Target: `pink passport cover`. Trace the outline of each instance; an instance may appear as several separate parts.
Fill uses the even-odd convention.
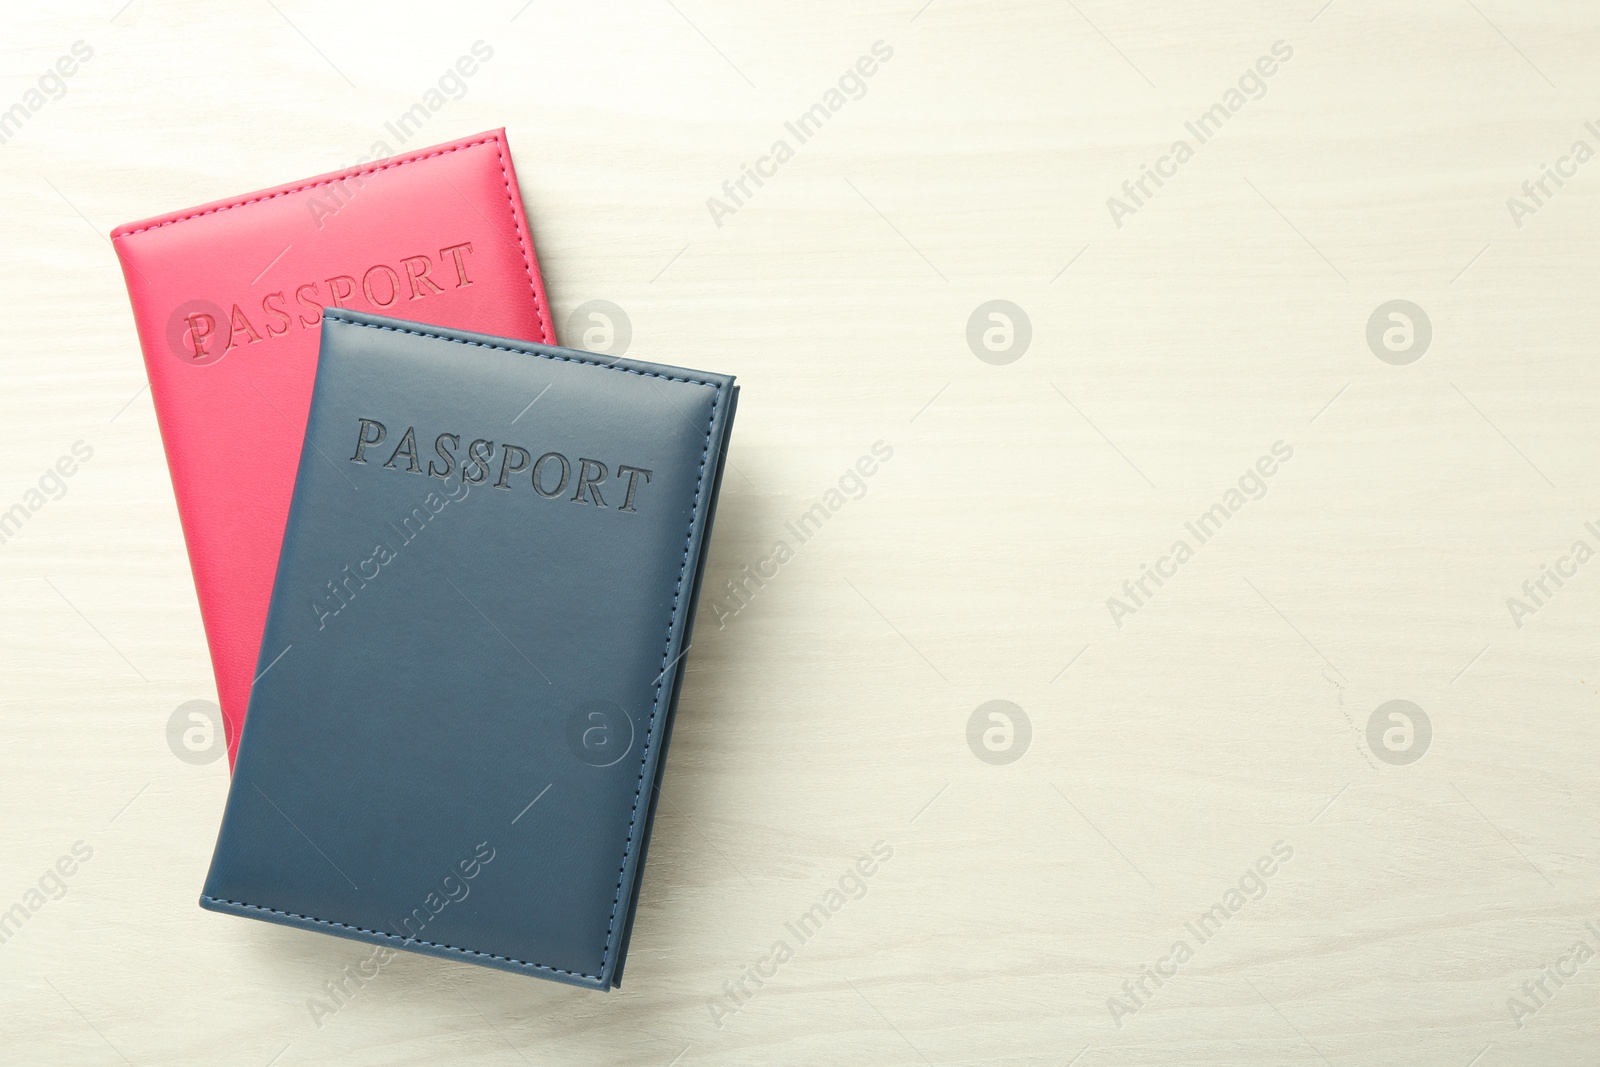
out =
[[[256,671],[271,668],[258,655],[310,403],[323,307],[347,307],[442,326],[553,344],[554,332],[504,132],[498,130],[303,181],[119,227],[111,233],[130,295],[215,672],[231,767]]]

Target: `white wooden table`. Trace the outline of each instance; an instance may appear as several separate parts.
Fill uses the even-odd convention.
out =
[[[0,455],[0,843],[0,1062],[28,1064],[582,1064],[1589,1065],[1600,1055],[1599,561],[1597,242],[1600,238],[1600,17],[1590,5],[1479,0],[1114,5],[1103,0],[769,5],[721,2],[416,4],[106,0],[9,6],[0,18]],[[227,783],[226,764],[170,740],[175,713],[216,696],[131,315],[106,233],[118,223],[328,170],[370,155],[392,121],[421,102],[428,117],[410,147],[505,125],[564,341],[604,343],[603,300],[627,316],[630,355],[736,373],[745,391],[624,989],[609,996],[407,955],[346,996],[328,993],[367,946],[202,912],[196,905]],[[724,585],[770,559],[779,540],[793,553],[746,603]],[[431,97],[445,71],[479,40],[493,52],[476,75]],[[789,530],[818,503],[806,541]]]

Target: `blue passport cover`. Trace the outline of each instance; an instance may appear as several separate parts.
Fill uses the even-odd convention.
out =
[[[292,505],[238,759],[201,903],[202,907],[598,989],[619,985],[738,391],[729,377],[420,325],[346,310],[329,310]]]

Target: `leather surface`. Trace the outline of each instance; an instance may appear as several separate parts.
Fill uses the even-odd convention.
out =
[[[387,311],[410,319],[554,343],[553,328],[503,131],[496,130],[375,163],[118,228],[111,233],[129,291],[199,599],[233,760],[246,709],[309,403],[324,305]]]
[[[677,699],[736,390],[730,377],[423,327],[384,318],[330,311],[323,325],[322,357],[252,700],[202,906],[601,989],[619,982],[668,733]]]

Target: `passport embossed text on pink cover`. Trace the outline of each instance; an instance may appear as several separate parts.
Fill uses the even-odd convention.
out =
[[[111,233],[130,295],[214,667],[232,762],[256,672],[271,667],[260,645],[308,413],[324,307],[353,308],[441,326],[555,344],[553,327],[504,132],[497,130],[299,182],[119,227]]]

